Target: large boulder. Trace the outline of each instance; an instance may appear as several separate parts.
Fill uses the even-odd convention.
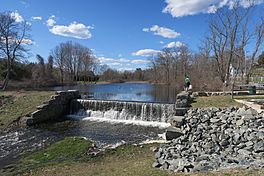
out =
[[[181,128],[184,123],[184,116],[173,116],[172,118],[171,116],[169,123],[170,121],[170,124],[174,127]]]
[[[184,134],[182,133],[180,128],[178,128],[170,126],[170,127],[167,128],[165,134],[166,140],[172,140],[177,138],[181,136],[182,135]]]
[[[188,92],[184,92],[184,91],[180,93],[178,94],[177,94],[176,98],[175,107],[178,108],[183,108],[190,107],[192,102],[192,99],[189,93]]]

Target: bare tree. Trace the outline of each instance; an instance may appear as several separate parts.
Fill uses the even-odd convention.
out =
[[[92,76],[91,71],[93,71],[95,63],[96,63],[96,59],[93,55],[92,51],[88,48],[77,43],[72,43],[71,41],[64,43],[62,43],[51,51],[52,58],[53,57],[54,58],[55,66],[59,68],[60,72],[61,79],[61,83],[63,83],[65,79],[72,82],[73,81],[83,80],[86,81],[90,74]]]
[[[27,51],[25,47],[25,44],[27,44],[29,40],[27,32],[28,32],[29,28],[29,27],[26,22],[27,21],[20,22],[16,22],[16,20],[11,16],[9,12],[5,12],[0,14],[0,57],[4,58],[7,60],[6,69],[6,73],[4,81],[2,86],[1,87],[2,90],[5,90],[7,88],[10,77],[10,72],[11,74],[12,67],[16,60],[24,58],[24,56]]]
[[[263,23],[257,26],[257,32],[253,31],[253,33],[249,28],[249,20],[251,16],[251,12],[254,6],[254,0],[249,0],[251,6],[247,8],[242,8],[239,1],[235,1],[231,9],[221,8],[223,9],[218,10],[211,20],[209,26],[210,30],[210,34],[209,38],[213,51],[213,56],[216,61],[217,65],[217,71],[223,85],[223,89],[230,85],[230,69],[232,69],[232,64],[236,62],[234,59],[238,56],[242,63],[243,60],[244,65],[241,65],[241,72],[245,72],[247,76],[250,74],[253,63],[259,50],[259,46],[263,40]],[[257,39],[252,41],[255,42],[255,48],[251,56],[249,69],[247,69],[246,62],[246,48],[250,43],[253,44],[251,39],[255,38]]]
[[[48,62],[46,66],[46,75],[49,80],[53,80],[54,79],[53,72],[53,63],[54,65],[53,61],[54,63],[53,58],[51,55],[49,55],[48,60]]]
[[[249,79],[252,73],[253,64],[255,63],[256,59],[258,56],[258,54],[260,50],[260,48],[264,41],[264,20],[262,17],[260,24],[256,26],[256,28],[253,34],[254,35],[252,35],[255,40],[255,46],[253,51],[250,57],[250,63],[248,67],[245,72],[246,76],[246,83],[249,83]]]
[[[57,46],[51,51],[51,55],[54,59],[55,66],[59,69],[60,73],[60,81],[63,85],[64,81],[64,69],[65,65],[66,51],[64,48],[64,44],[62,42],[61,44]]]

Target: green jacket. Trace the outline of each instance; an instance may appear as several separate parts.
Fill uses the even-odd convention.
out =
[[[184,80],[186,84],[187,83],[190,83],[190,79],[187,75]]]

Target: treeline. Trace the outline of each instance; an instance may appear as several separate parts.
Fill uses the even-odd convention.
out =
[[[62,43],[55,47],[51,52],[51,56],[54,60],[54,64],[59,71],[59,79],[62,84],[65,82],[88,81],[97,81],[99,78],[95,76],[95,72],[97,71],[98,67],[98,63],[96,57],[95,57],[90,49],[77,43],[74,43],[70,41],[71,42]]]
[[[100,80],[114,82],[137,81],[145,81],[156,84],[163,84],[181,89],[183,86],[185,73],[191,77],[191,82],[194,86],[196,90],[216,90],[221,89],[222,85],[221,81],[217,73],[217,66],[216,62],[209,54],[205,49],[201,49],[198,53],[191,52],[187,45],[175,48],[166,48],[163,50],[156,56],[149,59],[150,63],[147,69],[142,70],[141,68],[138,68],[134,71],[125,71],[121,72],[110,68],[106,69],[100,77]]]
[[[50,54],[46,62],[44,58],[40,55],[36,55],[36,63],[23,62],[15,60],[10,68],[8,77],[10,80],[24,82],[24,86],[21,87],[34,87],[32,88],[52,86],[66,84],[72,84],[81,81],[88,82],[92,81],[94,82],[99,80],[99,76],[95,75],[96,70],[99,74],[101,72],[97,70],[101,68],[100,67],[95,57],[90,49],[80,44],[69,41],[69,42],[59,44],[59,45],[52,49]],[[1,80],[6,78],[7,73],[7,69],[8,59],[0,59],[0,74]]]

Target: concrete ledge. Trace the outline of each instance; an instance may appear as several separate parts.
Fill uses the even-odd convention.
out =
[[[248,107],[249,107],[255,110],[259,113],[264,112],[263,105],[256,104],[256,103],[244,100],[241,100],[235,99],[236,102],[241,103],[247,106]]]

